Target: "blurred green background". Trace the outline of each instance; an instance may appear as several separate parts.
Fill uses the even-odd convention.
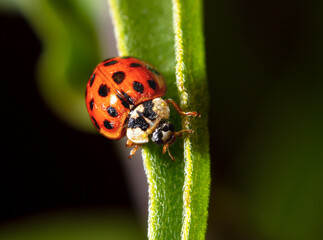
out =
[[[129,183],[134,179],[144,179],[141,163],[135,168],[122,154],[117,146],[94,132],[86,112],[83,97],[87,80],[93,69],[100,60],[117,54],[105,0],[88,1],[84,0],[67,0],[63,1],[47,0],[0,0],[2,99],[3,112],[1,128],[5,143],[1,145],[0,192],[1,199],[0,226],[0,239],[146,239],[146,195],[141,193],[147,188],[142,181],[135,185]],[[212,187],[207,239],[241,240],[246,239],[294,240],[309,239],[314,240],[322,238],[323,192],[323,78],[323,5],[321,1],[270,1],[206,0],[205,5],[205,33],[208,77],[211,94],[211,117],[210,121],[212,168]]]

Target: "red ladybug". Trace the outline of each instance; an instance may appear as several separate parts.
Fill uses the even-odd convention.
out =
[[[86,105],[93,124],[100,133],[110,139],[119,139],[126,135],[128,139],[126,145],[128,147],[134,146],[130,153],[129,158],[133,156],[140,145],[147,143],[149,140],[148,136],[152,134],[151,140],[156,143],[163,145],[163,154],[167,150],[171,158],[174,159],[170,153],[168,147],[174,142],[176,137],[181,136],[183,132],[193,132],[193,130],[183,130],[176,132],[173,124],[164,120],[169,118],[169,104],[170,102],[181,115],[200,116],[197,112],[183,112],[177,104],[173,100],[169,99],[165,100],[161,98],[166,92],[166,82],[160,73],[151,65],[143,61],[133,57],[117,57],[105,60],[97,65],[90,78],[86,90]]]

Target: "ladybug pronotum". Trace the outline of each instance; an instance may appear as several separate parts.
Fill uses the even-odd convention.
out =
[[[129,159],[134,155],[139,146],[148,142],[151,134],[151,140],[157,144],[163,145],[163,153],[167,151],[172,160],[175,160],[169,151],[169,146],[175,141],[176,137],[181,137],[184,132],[190,133],[194,131],[187,129],[176,132],[174,125],[167,120],[170,114],[169,104],[172,104],[177,112],[182,115],[191,116],[201,116],[196,112],[183,112],[177,104],[171,99],[162,99],[166,92],[166,82],[160,73],[151,65],[143,61],[133,57],[118,57],[105,60],[99,64],[94,70],[88,82],[86,89],[86,106],[92,122],[96,128],[101,134],[110,139],[119,139],[126,135],[127,137],[126,147],[135,147],[130,151]]]

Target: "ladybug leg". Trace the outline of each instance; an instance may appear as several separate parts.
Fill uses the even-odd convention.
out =
[[[137,145],[135,143],[128,139],[127,139],[126,143],[126,147],[131,147]]]
[[[126,147],[135,147],[130,151],[129,158],[131,159],[135,154],[138,149],[139,145],[137,144],[136,144],[128,139],[126,143]]]
[[[196,112],[184,112],[175,101],[171,99],[167,99],[166,101],[169,105],[171,103],[177,112],[182,115],[187,116],[201,117],[201,114],[200,114]]]
[[[182,130],[181,130],[177,132],[174,133],[174,137],[182,137],[184,132],[191,133],[193,133],[195,131],[191,129],[184,129]]]
[[[163,147],[162,152],[164,154],[165,154],[167,150],[168,154],[173,161],[175,161],[175,159],[171,154],[169,150],[169,146],[175,142],[177,136],[178,137],[182,137],[184,132],[191,133],[195,132],[193,131],[195,130],[187,129],[183,129],[183,130],[176,132],[174,132],[172,138],[169,142],[165,143]]]
[[[175,159],[171,154],[169,150],[169,145],[171,144],[167,143],[163,146],[162,153],[165,154],[167,149],[168,154],[172,160],[173,161],[175,161]]]
[[[132,157],[132,155],[133,157],[138,149],[139,145],[135,145],[134,147],[130,152],[129,156],[128,156],[131,160]]]

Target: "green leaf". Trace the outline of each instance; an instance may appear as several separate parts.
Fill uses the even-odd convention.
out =
[[[161,155],[161,148],[150,143],[143,148],[144,165],[149,185],[149,211],[148,234],[149,239],[204,239],[206,230],[210,183],[210,167],[208,125],[208,96],[204,57],[204,47],[202,27],[202,6],[201,1],[195,0],[154,1],[148,0],[109,0],[115,28],[120,55],[129,55],[140,58],[156,66],[166,79],[168,90],[166,96],[180,102],[180,106],[185,110],[196,111],[202,113],[202,118],[181,118],[176,111],[172,111],[171,118],[178,130],[183,129],[194,129],[195,133],[178,140],[169,150],[176,159],[175,163],[171,161],[168,155]]]
[[[70,124],[83,130],[92,130],[93,128],[87,113],[84,100],[85,86],[92,71],[95,66],[99,61],[99,48],[95,25],[95,11],[96,5],[95,1],[75,0],[64,1],[46,0],[14,0],[18,8],[31,25],[42,43],[43,51],[39,61],[38,70],[38,76],[40,91],[46,102],[54,111],[60,117]]]

